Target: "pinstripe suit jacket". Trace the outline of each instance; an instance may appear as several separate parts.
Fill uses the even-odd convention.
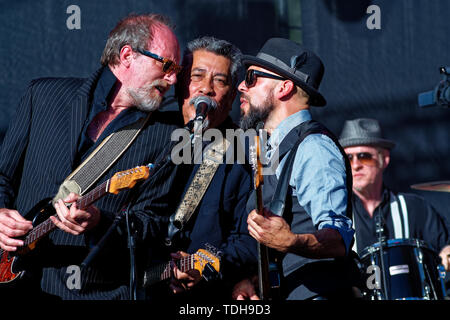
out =
[[[89,110],[90,100],[101,72],[101,68],[88,79],[68,78],[49,78],[33,80],[20,101],[16,114],[10,125],[3,142],[0,153],[0,208],[17,209],[23,216],[38,202],[44,198],[53,197],[64,179],[75,169],[73,164],[81,132]],[[89,251],[89,245],[94,244],[100,239],[112,221],[112,216],[120,210],[129,200],[132,195],[138,195],[132,210],[136,219],[139,240],[145,241],[155,236],[166,213],[170,213],[168,197],[171,185],[176,172],[171,164],[164,168],[154,177],[132,189],[123,191],[117,195],[108,195],[95,203],[102,213],[101,223],[95,228],[81,236],[74,236],[57,229],[51,233],[42,249],[39,260],[42,267],[41,287],[44,292],[67,299],[119,299],[128,297],[127,285],[128,281],[128,257],[126,249],[126,237],[115,234],[101,253],[94,261],[91,268],[81,272],[81,288],[68,289],[67,282],[73,273],[66,268],[72,265],[79,266]],[[145,127],[133,143],[122,156],[105,174],[96,184],[99,184],[108,179],[116,172],[157,161],[165,146],[169,144],[171,132],[177,127],[160,112],[154,112]]]

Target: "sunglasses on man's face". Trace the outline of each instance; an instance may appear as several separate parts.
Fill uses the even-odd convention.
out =
[[[179,73],[182,69],[182,67],[178,65],[173,61],[167,58],[162,57],[151,52],[143,49],[138,49],[137,51],[144,55],[154,59],[158,61],[162,62],[162,68],[163,72],[167,74],[172,72]]]
[[[356,159],[361,163],[361,164],[369,166],[375,166],[377,165],[377,161],[376,156],[372,155],[371,153],[365,152],[362,152],[354,154],[348,153],[347,155],[350,162],[351,164],[355,158]]]
[[[257,81],[257,77],[263,77],[275,79],[280,80],[286,80],[286,79],[276,75],[256,70],[252,69],[248,69],[246,73],[245,80],[245,84],[247,88],[249,88],[255,85]]]

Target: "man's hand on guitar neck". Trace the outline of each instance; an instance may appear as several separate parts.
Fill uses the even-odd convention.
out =
[[[86,231],[91,229],[97,225],[100,219],[100,211],[94,206],[90,206],[83,210],[77,208],[76,202],[79,197],[80,196],[74,193],[70,193],[64,201],[60,199],[55,204],[55,209],[59,218],[52,216],[50,218],[55,225],[62,230],[71,234],[76,235],[82,234]],[[73,204],[69,208],[65,205],[71,203]]]
[[[295,236],[289,225],[283,218],[273,214],[270,210],[264,208],[264,215],[260,215],[254,210],[249,214],[247,219],[249,234],[259,242],[269,247],[281,252],[287,252],[295,242]]]
[[[172,277],[170,283],[170,288],[173,293],[177,294],[190,289],[196,285],[201,279],[200,271],[193,269],[186,272],[183,272],[177,267],[175,262],[182,258],[190,255],[185,252],[179,251],[175,253],[171,253],[172,260],[171,264],[172,268]]]
[[[15,251],[19,247],[24,244],[22,240],[14,238],[20,237],[24,235],[30,231],[33,227],[31,222],[22,217],[18,211],[4,208],[0,208],[0,247],[7,251]]]

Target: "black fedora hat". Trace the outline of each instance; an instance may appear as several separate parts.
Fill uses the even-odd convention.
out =
[[[388,140],[383,137],[382,131],[378,121],[374,119],[364,118],[359,118],[352,120],[347,120],[344,124],[341,134],[339,138],[339,142],[343,148],[354,146],[366,145],[379,147],[391,150],[396,144],[392,141]]]
[[[319,86],[323,76],[324,70],[323,64],[319,57],[314,53],[304,48],[296,42],[282,38],[270,38],[263,46],[256,56],[247,55],[243,55],[242,62],[247,69],[251,65],[259,66],[274,72],[293,81],[297,85],[307,92],[310,97],[309,105],[322,106],[326,105],[326,100],[318,91]]]

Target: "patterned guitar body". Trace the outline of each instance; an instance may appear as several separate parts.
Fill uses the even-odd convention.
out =
[[[11,282],[22,277],[25,269],[32,269],[31,263],[28,263],[29,258],[33,260],[33,254],[29,252],[35,250],[37,242],[47,236],[56,227],[50,218],[50,216],[58,217],[49,197],[41,201],[32,208],[25,216],[26,220],[31,220],[33,224],[33,228],[25,236],[20,239],[24,241],[24,246],[18,248],[17,251],[11,252],[0,249],[0,285]],[[119,172],[109,179],[96,187],[85,195],[77,199],[76,203],[78,209],[84,209],[108,193],[114,194],[118,194],[121,190],[133,188],[137,182],[148,178],[152,164]],[[25,267],[30,265],[30,268]]]
[[[41,239],[37,239],[33,241],[29,241],[25,246],[21,247],[16,251],[10,252],[0,249],[0,284],[12,282],[23,277],[25,272],[25,262],[23,256],[35,249],[37,242]],[[51,199],[48,198],[41,201],[37,204],[25,215],[25,219],[32,221],[34,228],[40,225],[48,219],[52,215],[57,214],[54,208],[51,204]],[[26,239],[28,234],[21,238]]]

